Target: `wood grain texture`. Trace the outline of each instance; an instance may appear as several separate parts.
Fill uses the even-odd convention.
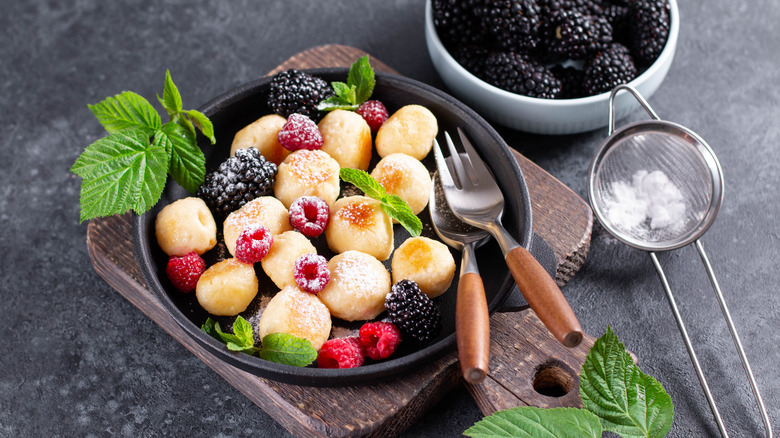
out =
[[[135,258],[131,240],[131,214],[90,220],[87,231],[87,244],[90,257],[98,274],[110,285],[201,360],[296,436],[396,436],[407,428],[462,381],[456,351],[408,375],[393,378],[393,382],[342,388],[318,388],[289,385],[261,378],[224,363],[194,342],[163,308],[147,287]],[[589,335],[577,349],[562,348],[530,310],[524,312],[496,314],[491,317],[491,372],[480,385],[466,385],[484,414],[490,414],[496,410],[521,405],[550,406],[578,406],[577,373],[593,340]],[[515,153],[528,183],[533,204],[535,232],[544,238],[554,250],[559,261],[557,281],[563,285],[583,264],[589,244],[592,216],[586,203],[569,189],[520,154]],[[294,56],[270,73],[292,68],[311,68],[327,66],[348,66],[365,52],[347,46],[321,46]],[[554,397],[541,394],[533,387],[535,377],[545,385],[537,386]],[[372,65],[378,69],[390,71],[387,66],[372,57]],[[563,396],[556,385],[569,387]]]
[[[506,253],[506,263],[517,285],[530,306],[548,329],[565,347],[577,347],[582,340],[582,329],[571,307],[555,282],[529,251],[522,246],[518,246]]]
[[[485,293],[484,284],[480,275],[471,271],[461,275],[458,283],[456,303],[456,332],[458,355],[464,380],[469,383],[474,384],[480,383],[485,377],[489,369],[489,361],[490,325],[488,308]]]

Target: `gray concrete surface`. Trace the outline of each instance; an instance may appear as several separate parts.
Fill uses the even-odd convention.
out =
[[[359,47],[413,78],[443,88],[424,47],[422,0],[309,2],[305,1],[80,1],[7,0],[0,3],[0,109],[3,131],[0,141],[0,270],[3,281],[0,317],[0,437],[105,436],[284,436],[288,432],[162,331],[99,278],[90,265],[85,243],[86,224],[78,224],[79,179],[67,171],[85,146],[105,134],[86,106],[127,89],[151,99],[160,92],[166,67],[171,70],[187,107],[196,107],[228,89],[258,77],[294,53],[318,44],[339,43]],[[776,280],[780,248],[778,186],[780,182],[780,39],[776,32],[780,3],[773,1],[684,0],[680,2],[681,26],[677,55],[665,83],[649,101],[660,116],[692,128],[710,143],[721,161],[726,177],[726,199],[717,221],[703,239],[740,332],[774,424],[780,423],[780,384],[778,380],[780,309]],[[626,345],[638,355],[642,369],[663,383],[675,403],[675,420],[670,437],[714,436],[718,434],[648,256],[617,242],[596,225],[587,264],[564,290],[587,332],[598,336],[610,325]],[[733,437],[762,436],[763,430],[748,386],[695,250],[689,247],[659,256],[679,297],[681,310]],[[556,137],[537,136],[502,130],[509,143],[584,197],[588,162],[606,132]],[[482,416],[461,387],[404,433],[408,436],[457,436]]]

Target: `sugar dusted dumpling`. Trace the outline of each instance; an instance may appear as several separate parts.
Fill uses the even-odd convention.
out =
[[[329,308],[332,315],[347,321],[369,320],[377,317],[384,309],[385,296],[390,292],[391,284],[390,274],[381,262],[371,255],[358,251],[347,251],[334,257],[327,263],[330,271],[330,281],[318,295],[321,301]]]
[[[262,313],[258,326],[258,333],[261,338],[273,333],[285,333],[308,340],[317,351],[329,337],[331,329],[331,316],[329,310],[320,300],[317,295],[304,292],[295,286],[288,286],[283,289],[272,298]]]
[[[407,239],[394,251],[391,267],[394,284],[404,279],[415,281],[418,285],[420,290],[431,298],[435,298],[447,291],[453,279],[456,268],[453,256],[446,245],[438,241],[425,237],[419,236]]]
[[[182,256],[194,251],[199,254],[203,254],[215,246],[217,242],[216,225],[212,214],[204,201],[196,197],[187,197],[166,205],[158,214],[155,220],[155,234],[160,248],[168,255]]]
[[[322,119],[318,125],[319,130],[323,137],[324,143],[321,150],[327,153],[339,163],[340,167],[355,168],[366,171],[368,169],[372,154],[372,144],[371,129],[363,117],[352,111],[340,110],[335,110],[330,112]]]
[[[420,105],[407,105],[398,110],[388,118],[378,131],[376,137],[376,148],[380,157],[385,157],[393,153],[400,152],[421,160],[429,153],[432,148],[434,139],[438,132],[438,121],[431,111]]]
[[[255,297],[258,291],[258,282],[253,265],[241,263],[237,259],[229,258],[209,267],[198,280],[196,288],[196,296],[201,307],[212,315],[223,316],[234,316],[245,310]]]
[[[269,252],[261,262],[264,271],[278,288],[282,289],[287,286],[292,286],[296,285],[293,268],[296,260],[301,256],[308,253],[312,253],[316,254],[316,249],[309,240],[302,234],[296,231],[288,231],[274,237],[274,242]]]
[[[279,200],[271,196],[265,196],[256,198],[230,214],[225,220],[223,226],[223,233],[226,246],[231,255],[235,255],[235,251],[236,241],[243,231],[251,225],[258,224],[262,224],[275,236],[284,232],[293,229],[289,222],[289,215],[287,210]]]
[[[380,201],[364,196],[352,196],[338,199],[331,210],[330,222],[325,232],[329,248],[338,254],[350,250],[357,250],[371,255],[382,261],[388,259],[393,250],[394,240],[392,219],[383,211]]]
[[[418,159],[403,153],[393,153],[381,159],[372,171],[371,176],[384,186],[388,193],[397,195],[407,203],[415,215],[423,211],[428,203],[432,182],[429,171]]]
[[[232,157],[237,149],[246,149],[250,147],[256,148],[267,160],[272,162],[278,166],[290,152],[280,144],[277,135],[287,120],[283,117],[276,114],[270,114],[260,118],[238,131],[234,137],[231,148],[231,155]]]
[[[333,205],[340,192],[339,166],[338,162],[325,152],[318,150],[309,150],[301,149],[290,154],[279,166],[274,188],[275,195],[288,209],[294,201],[302,196],[315,196],[321,198],[329,205]]]

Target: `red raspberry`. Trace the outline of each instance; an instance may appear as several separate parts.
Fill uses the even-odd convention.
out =
[[[388,111],[382,102],[377,100],[368,100],[359,106],[356,112],[363,117],[373,132],[377,132],[378,130],[389,117]]]
[[[401,341],[401,334],[399,329],[393,323],[381,321],[379,322],[370,322],[366,323],[360,328],[359,335],[360,341],[367,356],[375,360],[384,359],[393,354]]]
[[[307,253],[300,257],[295,261],[293,270],[295,280],[298,286],[304,291],[312,294],[316,294],[323,290],[330,280],[330,272],[327,265],[327,260],[323,256],[312,253]]]
[[[319,368],[351,368],[361,366],[365,360],[360,342],[357,337],[349,337],[345,338],[338,338],[329,340],[325,342],[319,351],[317,360]]]
[[[312,150],[316,150],[322,147],[324,140],[315,122],[310,119],[306,116],[299,114],[291,114],[282,128],[277,137],[282,146],[291,151],[302,149]]]
[[[236,243],[235,250],[235,256],[241,263],[252,264],[261,261],[268,253],[273,243],[273,236],[268,228],[260,224],[250,226],[243,230]]]
[[[329,222],[330,212],[328,204],[323,200],[317,197],[311,196],[304,196],[295,200],[291,205],[289,209],[289,221],[292,226],[307,237],[316,238],[325,230]]]
[[[166,267],[166,273],[168,277],[173,284],[179,291],[187,293],[195,289],[199,278],[205,270],[206,266],[205,261],[195,252],[191,252],[183,256],[171,256]]]

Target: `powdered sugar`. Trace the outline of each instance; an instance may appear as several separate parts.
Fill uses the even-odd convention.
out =
[[[648,238],[652,233],[660,230],[673,231],[680,229],[685,224],[686,206],[684,198],[678,187],[670,180],[666,174],[659,170],[651,172],[640,170],[633,175],[631,182],[619,181],[612,184],[610,188],[610,195],[604,199],[605,212],[608,219],[615,228],[638,237]]]

